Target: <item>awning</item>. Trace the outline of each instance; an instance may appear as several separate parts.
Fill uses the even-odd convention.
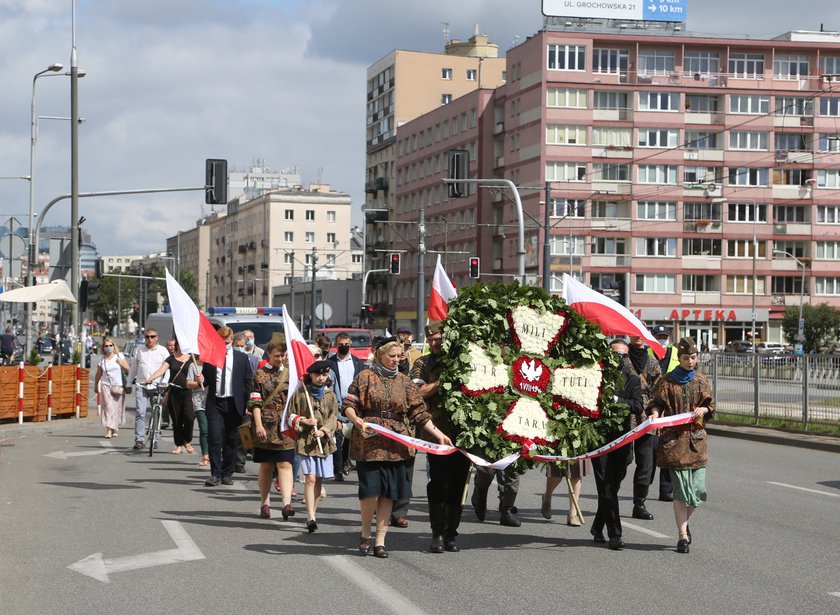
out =
[[[46,284],[19,288],[5,292],[0,295],[0,301],[24,303],[29,303],[47,300],[62,303],[78,303],[65,280],[56,280]]]

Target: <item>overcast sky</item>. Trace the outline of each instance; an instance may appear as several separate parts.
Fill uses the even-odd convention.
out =
[[[258,158],[274,169],[300,165],[304,183],[320,179],[353,196],[356,223],[364,198],[365,68],[394,48],[441,52],[443,43],[442,22],[448,22],[451,38],[467,39],[476,25],[504,50],[542,28],[541,0],[425,0],[421,2],[383,0],[78,0],[76,36],[79,67],[87,72],[79,87],[80,115],[87,120],[80,128],[80,191],[202,186],[205,157],[227,158],[234,169],[243,170]],[[32,76],[52,63],[61,62],[69,71],[71,42],[71,0],[0,0],[0,176],[26,176],[29,171],[29,131]],[[80,200],[80,211],[101,255],[132,254],[163,250],[166,236],[190,227],[206,211],[201,192],[139,197],[106,197]],[[791,29],[840,29],[840,3],[835,0],[683,0],[689,2],[688,31],[769,38]],[[69,122],[42,119],[36,153],[36,211],[40,212],[50,199],[70,191]],[[38,115],[69,116],[69,77],[58,75],[38,79],[36,102]],[[28,181],[0,179],[0,224],[14,213],[25,225],[28,209]],[[69,200],[54,207],[43,224],[69,224]]]

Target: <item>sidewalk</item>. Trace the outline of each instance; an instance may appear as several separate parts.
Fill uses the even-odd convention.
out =
[[[840,437],[812,433],[790,432],[768,428],[743,425],[726,425],[712,422],[707,424],[706,428],[711,435],[748,440],[770,444],[789,446],[840,453]]]

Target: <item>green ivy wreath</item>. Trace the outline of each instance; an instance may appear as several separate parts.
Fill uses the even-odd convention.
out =
[[[532,443],[536,445],[536,454],[574,456],[588,452],[605,443],[607,434],[618,430],[627,414],[627,406],[614,401],[615,387],[620,375],[618,359],[597,326],[582,318],[558,296],[548,294],[543,289],[514,283],[476,284],[459,290],[459,294],[449,305],[442,337],[441,382],[442,405],[459,431],[455,442],[457,446],[492,461],[505,457]],[[581,368],[600,363],[603,375],[598,396],[597,410],[588,411],[572,403],[558,403],[558,398],[543,386],[525,394],[513,384],[523,360],[533,373],[543,366],[556,375],[559,368]],[[530,308],[548,320],[555,314],[562,314],[566,321],[555,340],[545,353],[525,352],[513,328],[512,311],[521,307]],[[502,424],[517,401],[526,398],[537,401],[547,417],[545,428],[548,438],[529,441],[503,433]],[[509,377],[507,386],[500,386],[486,392],[468,391],[464,384],[476,370],[475,351],[476,345],[500,369],[504,366]],[[520,472],[533,464],[524,458],[517,461]],[[544,375],[533,380],[548,380]]]

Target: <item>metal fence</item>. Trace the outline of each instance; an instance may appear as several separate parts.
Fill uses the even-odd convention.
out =
[[[772,418],[800,422],[806,429],[810,423],[827,423],[840,424],[840,356],[830,355],[818,355],[804,356],[739,353],[702,353],[697,370],[710,377],[713,386],[716,409],[722,412],[747,415],[760,419]]]

